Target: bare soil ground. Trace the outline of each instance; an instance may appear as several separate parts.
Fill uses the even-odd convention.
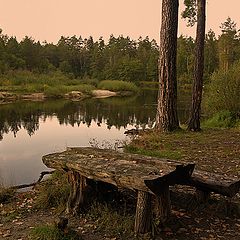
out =
[[[195,200],[193,188],[173,187],[171,196],[172,202],[172,215],[168,223],[155,233],[155,239],[160,240],[191,240],[195,239],[206,240],[240,240],[240,198],[239,194],[232,199],[230,199],[214,194],[208,204],[198,205]],[[176,136],[170,134],[160,138],[163,147],[171,143],[171,148],[181,151],[183,161],[184,160],[196,161],[198,169],[211,171],[226,175],[240,177],[240,130],[213,130],[200,133],[185,134]],[[52,224],[57,221],[58,215],[55,209],[38,210],[33,206],[36,199],[36,193],[34,190],[24,193],[18,193],[10,203],[0,204],[0,239],[15,240],[27,240],[32,228],[45,224]],[[99,228],[100,222],[91,219],[84,215],[77,217],[71,217],[69,220],[70,227],[77,231],[83,240],[101,240],[134,239],[127,237],[123,238],[119,235],[108,229]],[[153,145],[146,143],[146,139],[138,139],[135,144],[149,149],[153,148]],[[148,236],[140,236],[135,239],[153,239]],[[130,204],[129,208],[133,208],[131,211],[134,213],[134,207]]]

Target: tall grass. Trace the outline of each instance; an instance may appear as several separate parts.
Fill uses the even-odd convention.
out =
[[[48,96],[60,96],[68,92],[73,91],[80,91],[86,93],[90,93],[94,88],[95,90],[96,80],[84,79],[72,79],[65,75],[59,71],[51,72],[47,74],[41,74],[35,73],[28,71],[10,71],[5,74],[0,76],[0,91],[10,91],[20,93],[29,93],[44,92]]]
[[[222,111],[213,115],[210,119],[206,120],[203,124],[204,127],[211,128],[239,128],[240,124],[240,120],[238,115],[229,111]]]
[[[99,203],[94,203],[88,213],[87,217],[93,221],[98,223],[97,226],[97,230],[106,232],[111,233],[112,236],[117,236],[118,238],[116,239],[136,239],[132,230],[134,226],[134,216],[128,213],[126,214],[118,212],[117,210],[108,205]]]
[[[105,81],[101,81],[98,85],[98,88],[103,89],[104,89],[117,92],[124,91],[138,92],[139,90],[139,89],[134,83],[130,82],[115,80],[103,80]]]
[[[41,184],[38,190],[39,190],[37,196],[36,204],[36,208],[43,209],[54,207],[57,208],[58,211],[62,211],[65,207],[69,194],[70,190],[70,187],[68,183],[67,178],[62,172],[59,172],[55,171],[49,179]]]
[[[67,85],[51,86],[45,86],[44,90],[43,91],[47,97],[61,97],[65,94],[72,91],[79,91],[83,93],[90,94],[91,94],[91,91],[95,89],[95,87],[91,85],[83,84],[78,84],[80,85],[65,86]]]

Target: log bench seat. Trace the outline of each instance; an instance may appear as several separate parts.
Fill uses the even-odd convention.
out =
[[[77,147],[75,148],[68,148],[63,152],[50,154],[43,156],[43,162],[47,167],[66,171],[71,185],[71,190],[67,205],[67,212],[77,213],[84,204],[85,191],[89,180],[99,181],[111,184],[119,188],[125,188],[137,191],[137,201],[134,232],[139,233],[145,233],[151,231],[152,227],[152,220],[153,208],[156,208],[157,202],[158,218],[164,223],[170,214],[170,200],[169,187],[176,184],[193,186],[205,195],[211,192],[215,192],[232,197],[239,191],[240,184],[240,180],[221,180],[219,175],[214,176],[205,172],[198,171],[194,171],[195,163],[184,163],[171,160],[126,153],[122,153],[111,150],[101,149],[86,147]]]

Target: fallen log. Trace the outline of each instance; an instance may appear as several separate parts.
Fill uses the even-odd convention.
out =
[[[206,193],[206,194],[212,192],[223,195],[229,197],[233,197],[239,192],[240,188],[240,180],[236,178],[225,176],[219,174],[202,171],[194,171],[191,177],[187,182],[186,185],[189,185],[195,187],[199,190]]]

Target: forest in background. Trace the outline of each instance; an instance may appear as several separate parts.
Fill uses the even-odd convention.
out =
[[[93,89],[97,87],[114,91],[126,90],[135,89],[134,85],[138,85],[150,88],[157,88],[157,85],[151,83],[158,83],[158,69],[159,47],[155,39],[151,40],[147,37],[134,40],[121,35],[117,37],[111,35],[107,43],[102,37],[95,41],[90,36],[87,40],[77,36],[68,37],[61,37],[57,44],[36,41],[30,37],[25,37],[21,42],[17,41],[16,37],[5,36],[0,28],[0,91],[20,91],[28,93],[35,92],[41,92],[50,97],[57,97],[61,96],[65,93],[75,90],[89,93]],[[216,114],[220,113],[217,117],[221,122],[228,118],[231,123],[223,124],[232,126],[232,119],[239,119],[240,101],[239,103],[240,81],[239,75],[240,69],[240,34],[236,24],[231,18],[227,18],[225,22],[221,24],[221,34],[217,37],[211,29],[206,35],[205,42],[204,75],[204,95],[203,102],[204,114],[210,117]],[[177,68],[178,86],[190,93],[191,85],[193,80],[194,64],[195,40],[191,37],[181,35],[178,37],[177,54]],[[99,81],[105,84],[101,87]],[[115,80],[122,80],[119,88],[119,81]],[[114,80],[109,82],[101,80]],[[124,82],[128,86],[122,86]],[[105,86],[107,82],[109,86]]]
[[[58,70],[72,78],[85,78],[102,80],[107,79],[132,81],[136,82],[143,81],[158,81],[158,69],[159,47],[155,39],[151,40],[147,37],[143,38],[141,37],[137,40],[133,40],[128,37],[121,36],[115,37],[112,34],[107,42],[101,37],[95,42],[92,37],[84,38],[75,36],[69,37],[61,37],[57,44],[36,41],[30,37],[26,37],[19,42],[15,37],[11,37],[4,35],[1,29],[0,40],[0,74],[5,74],[10,71],[19,71],[25,70],[37,73],[47,73]],[[217,37],[211,29],[206,35],[205,46],[205,67],[204,78],[206,82],[214,71],[220,70],[228,70],[231,65],[240,59],[240,38],[236,23],[229,18],[220,26],[222,33]],[[178,78],[181,83],[190,83],[192,80],[195,42],[193,38],[181,35],[178,39],[177,69],[178,73]]]

